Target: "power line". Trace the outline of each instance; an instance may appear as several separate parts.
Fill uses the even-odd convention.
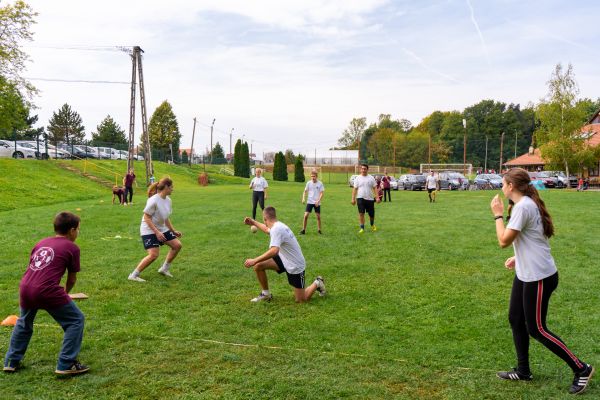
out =
[[[50,78],[29,77],[25,79],[32,80],[42,81],[55,82],[80,83],[84,83],[105,84],[130,84],[130,82],[120,81],[115,81],[93,80],[72,80],[68,79]]]

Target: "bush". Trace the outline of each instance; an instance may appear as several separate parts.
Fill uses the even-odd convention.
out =
[[[300,157],[297,157],[295,162],[295,166],[294,181],[297,182],[305,182],[305,178],[304,171],[303,163]]]

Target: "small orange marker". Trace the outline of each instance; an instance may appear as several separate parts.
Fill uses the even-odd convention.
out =
[[[15,326],[18,319],[18,316],[16,315],[10,315],[4,319],[0,324],[0,325],[5,326]]]

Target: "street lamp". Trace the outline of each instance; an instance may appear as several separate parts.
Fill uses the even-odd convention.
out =
[[[230,157],[232,157],[232,136],[234,129],[235,128],[231,128],[230,137],[230,150],[229,155],[230,153]]]
[[[467,123],[466,119],[463,118],[462,121],[464,129],[463,151],[463,175],[467,176],[466,175],[466,141],[467,127]]]

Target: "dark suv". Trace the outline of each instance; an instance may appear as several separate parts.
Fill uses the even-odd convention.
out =
[[[424,190],[425,187],[426,177],[422,175],[406,174],[401,176],[398,180],[398,189],[407,190]]]
[[[460,190],[458,189],[466,190],[469,185],[468,179],[464,177],[461,173],[451,171],[439,172],[439,179],[440,189],[455,190]]]

